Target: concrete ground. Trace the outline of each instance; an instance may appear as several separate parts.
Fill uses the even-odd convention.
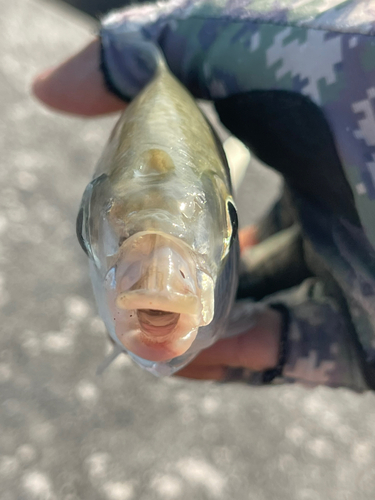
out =
[[[44,109],[29,96],[30,80],[36,72],[68,55],[90,38],[94,28],[88,18],[51,2],[31,0],[0,0],[0,142],[1,146],[0,195],[0,500],[228,500],[373,500],[375,488],[375,396],[371,393],[358,395],[345,390],[316,389],[308,390],[298,387],[251,388],[239,385],[222,385],[167,379],[159,380],[142,371],[122,355],[100,378],[94,373],[108,349],[108,342],[101,322],[96,314],[88,276],[86,258],[76,242],[75,218],[81,195],[115,119],[83,120],[54,114]],[[249,222],[263,210],[277,190],[277,180],[253,163],[246,176],[246,192],[239,192],[242,219]]]

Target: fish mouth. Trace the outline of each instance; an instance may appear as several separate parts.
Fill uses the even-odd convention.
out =
[[[214,287],[212,278],[197,267],[197,261],[194,257],[192,249],[172,236],[159,233],[142,233],[129,238],[123,244],[115,270],[113,311],[115,323],[115,335],[127,350],[142,358],[152,361],[164,361],[182,355],[189,349],[197,335],[199,328],[209,323],[213,316],[213,293]]]
[[[172,334],[176,327],[180,318],[180,314],[172,312],[152,309],[137,309],[137,315],[140,328],[142,332],[146,337],[150,336],[159,340],[163,340],[171,334]]]

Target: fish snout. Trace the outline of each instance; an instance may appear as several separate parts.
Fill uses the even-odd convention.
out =
[[[146,234],[133,241],[128,250],[124,249],[116,271],[117,295],[115,303],[118,313],[115,327],[117,336],[125,348],[142,358],[154,361],[163,361],[181,355],[187,351],[196,337],[199,327],[207,323],[206,302],[195,263],[190,251],[173,239],[156,234]]]

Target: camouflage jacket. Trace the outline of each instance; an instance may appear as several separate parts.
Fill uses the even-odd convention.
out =
[[[346,386],[356,390],[375,388],[375,29],[375,0],[171,0],[170,2],[138,6],[110,13],[102,22],[101,32],[103,72],[110,88],[125,99],[132,98],[152,76],[152,67],[138,55],[129,53],[127,38],[129,31],[159,44],[172,71],[197,97],[215,101],[221,120],[266,162],[284,175],[287,187],[285,195],[259,227],[262,243],[244,256],[245,296],[253,296],[259,300],[286,305],[290,313],[285,365],[282,373],[274,382],[298,381],[310,385]],[[274,276],[285,287],[265,286],[262,294],[252,293],[257,277],[260,288]],[[264,266],[254,266],[254,252],[261,252]],[[283,278],[296,274],[295,268],[303,270],[294,281]],[[279,258],[284,251],[285,260]]]

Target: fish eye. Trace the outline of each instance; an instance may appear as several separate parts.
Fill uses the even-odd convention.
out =
[[[232,241],[237,238],[238,230],[238,217],[236,208],[233,203],[229,200],[227,202],[227,209],[229,216],[232,228],[232,233],[231,237]]]

